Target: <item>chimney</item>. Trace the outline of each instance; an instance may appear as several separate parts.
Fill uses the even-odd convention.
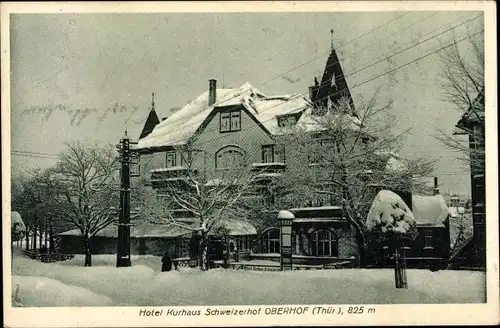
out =
[[[314,98],[315,94],[316,88],[315,86],[309,86],[309,97],[312,102],[316,101],[315,100],[315,96]]]
[[[218,82],[214,79],[210,79],[209,82],[209,93],[208,106],[212,106],[216,101],[216,82]]]
[[[436,177],[434,177],[434,195],[438,195],[440,193],[439,191],[438,182],[438,178]]]

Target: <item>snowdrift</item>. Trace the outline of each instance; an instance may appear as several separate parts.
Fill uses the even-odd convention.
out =
[[[42,263],[29,259],[15,258],[13,269],[13,292],[16,285],[20,285],[20,298],[25,306],[100,306],[104,304],[146,306],[215,305],[261,305],[302,303],[307,304],[389,304],[476,303],[485,301],[485,274],[481,272],[457,271],[432,272],[425,270],[408,270],[409,290],[395,290],[393,271],[389,269],[356,269],[278,272],[242,271],[218,269],[202,272],[196,269],[166,272],[156,272],[151,268],[141,264],[126,268],[117,268],[113,266],[99,266],[87,268],[80,266]]]
[[[17,286],[19,286],[19,290],[18,294],[20,301],[22,307],[47,307],[70,306],[111,306],[114,304],[113,300],[109,297],[95,293],[86,288],[64,284],[61,281],[39,276],[14,276],[12,280],[12,295],[16,295]]]

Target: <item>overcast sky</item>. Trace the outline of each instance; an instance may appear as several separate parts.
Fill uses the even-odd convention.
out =
[[[432,55],[368,82],[372,78],[436,50],[467,31],[479,31],[482,27],[483,21],[478,12],[436,12],[344,13],[300,13],[266,14],[257,13],[173,14],[11,14],[11,112],[12,150],[56,154],[64,148],[63,141],[71,138],[115,144],[127,126],[130,136],[137,139],[150,107],[151,93],[157,93],[156,102],[159,116],[168,116],[171,108],[180,107],[208,89],[208,79],[216,78],[219,86],[238,87],[247,81],[266,94],[306,93],[315,76],[321,76],[330,46],[330,29],[334,29],[334,44],[339,54],[347,80],[356,102],[370,97],[378,86],[382,91],[377,100],[381,104],[390,100],[394,102],[393,112],[399,120],[398,129],[412,128],[402,155],[409,157],[417,155],[440,158],[435,174],[442,184],[442,191],[469,193],[468,171],[457,161],[455,154],[442,146],[433,137],[439,127],[451,132],[461,113],[444,101],[438,79],[440,65],[438,55]],[[80,125],[71,124],[68,113],[55,112],[46,120],[39,114],[25,113],[32,106],[64,106],[70,109],[95,108],[102,114],[116,103],[125,105],[129,110],[109,115],[102,121],[96,113],[86,117]],[[12,174],[35,167],[46,167],[55,163],[54,159],[12,154]],[[418,42],[423,43],[356,74],[351,73]],[[468,20],[472,20],[438,37],[432,37]]]

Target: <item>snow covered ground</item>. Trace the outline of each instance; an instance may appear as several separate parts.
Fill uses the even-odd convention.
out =
[[[485,274],[481,272],[457,271],[432,272],[425,270],[408,270],[409,290],[395,290],[393,270],[384,269],[356,269],[278,272],[241,271],[218,269],[202,272],[196,269],[186,269],[182,271],[160,272],[160,259],[152,256],[132,257],[133,266],[128,268],[114,268],[114,255],[93,256],[94,266],[86,268],[82,266],[84,259],[78,256],[67,262],[46,264],[26,258],[15,256],[13,262],[12,292],[14,296],[19,285],[18,297],[23,306],[76,306],[133,305],[137,306],[156,305],[215,305],[318,304],[345,304],[472,303],[485,302]]]

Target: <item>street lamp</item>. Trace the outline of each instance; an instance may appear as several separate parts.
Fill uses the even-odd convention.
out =
[[[280,223],[280,270],[283,271],[288,270],[292,270],[292,229],[293,219],[295,218],[294,214],[285,210],[283,210],[278,213],[278,219]]]

